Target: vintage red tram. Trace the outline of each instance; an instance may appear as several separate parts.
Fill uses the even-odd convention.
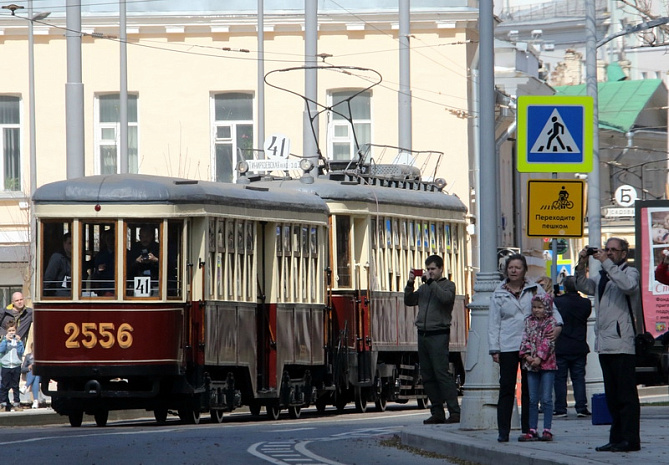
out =
[[[420,180],[392,185],[371,177],[330,175],[309,183],[286,179],[247,184],[227,184],[138,175],[96,176],[48,184],[38,189],[34,197],[39,236],[35,266],[35,366],[56,411],[68,416],[73,427],[81,424],[84,413],[93,414],[98,425],[105,425],[110,410],[137,408],[152,410],[160,423],[175,410],[183,421],[197,424],[201,412],[210,412],[214,421],[221,422],[224,413],[246,404],[255,415],[264,407],[271,418],[277,418],[282,410],[298,418],[301,408],[314,404],[322,411],[330,403],[341,409],[352,400],[362,412],[370,400],[383,410],[387,401],[425,403],[418,377],[413,308],[404,307],[401,294],[409,268],[420,268],[426,257],[435,252],[445,256],[446,270],[462,294],[466,288],[465,209],[459,200]],[[460,362],[467,328],[466,295],[460,295],[453,325],[454,355]]]

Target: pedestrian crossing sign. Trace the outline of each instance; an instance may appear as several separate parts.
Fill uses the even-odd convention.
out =
[[[593,160],[592,137],[594,128],[593,109],[593,98],[588,96],[519,96],[517,102],[517,138],[518,172],[591,172]]]

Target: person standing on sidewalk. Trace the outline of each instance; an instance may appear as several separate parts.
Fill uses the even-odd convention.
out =
[[[551,431],[552,421],[553,395],[554,378],[557,367],[555,352],[555,343],[552,336],[557,323],[552,315],[553,299],[549,294],[533,296],[531,303],[532,312],[525,320],[519,356],[522,361],[522,369],[527,371],[528,388],[530,400],[529,411],[529,431],[518,438],[519,442],[534,441],[553,441],[553,436]],[[543,424],[543,432],[540,438],[537,433],[539,399],[544,407]]]
[[[528,268],[526,258],[521,254],[513,254],[506,258],[504,270],[505,278],[495,289],[491,298],[488,320],[488,332],[489,352],[494,362],[499,364],[499,394],[497,406],[498,442],[508,442],[514,405],[517,378],[520,361],[519,352],[526,317],[531,314],[531,301],[534,296],[546,294],[542,287],[526,278]],[[529,432],[529,399],[526,370],[521,370],[521,429],[523,433]],[[554,308],[554,315],[559,325],[554,329],[552,337],[555,341],[561,330],[562,318]]]
[[[29,307],[26,307],[24,295],[20,292],[14,292],[12,295],[12,302],[4,311],[0,317],[0,337],[5,335],[6,331],[4,328],[5,321],[14,320],[17,325],[17,333],[22,341],[27,341],[33,320],[33,309]]]
[[[443,258],[437,255],[430,255],[425,262],[427,276],[423,276],[424,283],[414,292],[416,274],[414,269],[409,271],[409,279],[404,291],[404,303],[408,306],[418,306],[419,308],[415,323],[418,335],[418,354],[423,387],[430,401],[431,417],[425,420],[423,424],[460,423],[460,409],[454,376],[449,369],[449,352],[450,328],[455,297],[455,284],[443,276]],[[450,416],[446,419],[443,403],[446,402]]]
[[[6,411],[14,410],[18,411],[22,410],[20,405],[19,384],[21,373],[21,364],[25,346],[16,332],[16,324],[14,320],[10,320],[5,322],[6,333],[0,342],[0,355],[1,373],[2,379],[0,383],[0,405],[4,405]],[[13,390],[14,403],[12,404],[9,399],[9,390]]]
[[[577,416],[582,417],[590,416],[587,406],[587,400],[585,382],[586,364],[589,347],[587,343],[587,321],[591,313],[591,304],[590,300],[580,295],[576,288],[576,282],[574,276],[566,276],[563,281],[565,293],[555,298],[554,302],[564,321],[563,330],[556,342],[557,369],[554,386],[555,394],[555,408],[554,417],[562,418],[567,416],[567,378],[570,373]]]
[[[613,237],[607,240],[605,249],[594,250],[593,258],[601,262],[601,269],[598,274],[586,276],[586,269],[588,262],[588,247],[579,252],[579,260],[575,270],[577,289],[586,294],[595,296],[596,320],[595,326],[596,336],[595,349],[599,354],[599,359],[602,371],[607,405],[612,418],[608,444],[596,448],[597,451],[627,452],[640,450],[640,406],[635,375],[635,353],[636,315],[641,315],[640,277],[639,272],[635,267],[628,266],[627,261],[629,246],[627,240]]]

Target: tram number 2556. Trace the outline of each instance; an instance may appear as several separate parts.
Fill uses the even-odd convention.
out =
[[[110,322],[103,323],[82,322],[80,325],[73,322],[67,322],[64,327],[64,332],[68,337],[65,343],[66,348],[75,349],[81,346],[90,349],[94,348],[98,344],[103,348],[107,349],[111,348],[116,344],[123,349],[131,347],[133,342],[133,338],[132,334],[133,328],[129,323],[122,323],[115,331],[115,324]]]

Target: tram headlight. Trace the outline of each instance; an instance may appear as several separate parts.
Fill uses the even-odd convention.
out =
[[[445,179],[441,178],[438,178],[434,180],[434,184],[436,188],[440,191],[444,189],[446,185],[447,184]]]
[[[300,160],[299,165],[301,169],[305,172],[311,171],[312,170],[314,166],[311,160],[307,159],[308,158],[304,158]]]
[[[237,169],[238,173],[243,175],[247,173],[249,169],[249,165],[248,164],[244,159],[237,164]]]

